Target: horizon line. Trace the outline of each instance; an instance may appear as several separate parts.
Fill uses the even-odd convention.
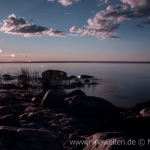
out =
[[[0,63],[150,63],[150,61],[31,61],[27,60],[29,61],[0,61]]]

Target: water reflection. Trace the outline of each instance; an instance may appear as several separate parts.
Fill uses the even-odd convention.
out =
[[[94,82],[98,82],[100,84],[94,85],[86,84],[82,87],[78,87],[78,89],[80,89],[84,91],[87,95],[90,95],[104,98],[105,99],[116,105],[129,107],[134,105],[138,103],[146,101],[150,99],[150,91],[149,93],[150,85],[150,64],[129,64],[103,63],[91,63],[93,64],[86,63],[88,64],[81,63],[83,64],[75,63],[65,63],[61,64],[57,63],[47,63],[41,64],[35,63],[28,63],[26,64],[0,64],[0,73],[3,74],[10,72],[16,72],[22,67],[28,67],[32,70],[38,70],[42,72],[49,69],[55,69],[65,71],[70,76],[72,75],[77,76],[83,74],[85,74],[93,76],[97,79],[102,79],[100,80],[94,80]],[[2,82],[1,78],[0,82]]]

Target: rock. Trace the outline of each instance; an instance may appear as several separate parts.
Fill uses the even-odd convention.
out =
[[[11,115],[9,114],[16,115],[17,113],[17,112],[11,108],[7,106],[3,106],[5,107],[1,107],[0,110],[0,116]]]
[[[89,83],[91,81],[87,79],[83,81],[86,83]]]
[[[74,90],[66,93],[66,97],[72,97],[76,95],[79,95],[86,96],[86,95],[83,91],[79,90]]]
[[[67,73],[63,71],[57,70],[47,70],[46,72],[45,70],[42,74],[42,79],[47,79],[52,77],[53,76],[63,77],[67,77]]]
[[[129,138],[135,139],[135,137],[132,133],[123,131],[121,132],[107,132],[97,133],[89,137],[88,137],[87,141],[93,140],[92,141],[100,140],[104,140],[108,139],[122,137],[127,138],[131,139]]]
[[[76,76],[72,75],[68,77],[71,79],[73,79],[78,78]]]
[[[118,119],[120,115],[118,111],[117,112],[116,107],[109,102],[101,98],[90,96],[76,96],[69,98],[65,99],[64,104],[62,110],[62,112],[78,117],[93,118],[100,118],[106,120],[106,119],[110,119],[117,118]]]
[[[66,97],[65,92],[64,92],[60,90],[51,90],[47,91],[47,92],[44,97],[41,104],[42,107],[48,108],[56,110],[60,110],[63,104],[63,102],[65,98]]]
[[[35,122],[42,122],[43,121],[43,117],[38,113],[34,113],[30,112],[32,113],[26,113],[19,116],[19,119],[22,120],[29,120]]]
[[[8,74],[6,74],[2,75],[3,78],[7,78],[12,77],[12,76]]]
[[[79,76],[81,79],[92,78],[93,78],[93,76],[85,75],[81,75]]]
[[[146,108],[142,110],[141,109],[140,114],[144,117],[148,117],[149,116],[150,118],[150,108]]]
[[[63,103],[65,99],[65,98],[70,97],[72,97],[76,95],[81,95],[85,96],[86,95],[83,91],[79,90],[74,90],[66,93],[60,90],[52,89],[54,90],[49,90],[45,95],[42,101],[42,102],[41,106],[44,107],[56,110],[60,110],[62,107]]]
[[[115,138],[107,139],[103,141],[96,142],[96,140],[93,144],[91,141],[89,145],[88,143],[87,146],[82,150],[148,150],[150,149],[144,146],[141,146],[137,145],[135,140],[133,141],[132,139],[133,144],[126,145],[130,139],[123,138],[121,137],[117,137],[119,138]]]
[[[32,97],[32,102],[38,103],[42,101],[42,99],[34,97],[33,99]]]
[[[18,120],[12,115],[7,115],[5,116],[0,118],[0,126],[9,126],[16,127],[20,126],[20,124]]]
[[[131,133],[123,132],[105,132],[103,133],[98,133],[93,135],[88,138],[87,137],[86,143],[86,147],[82,150],[148,150],[148,148],[143,146],[139,146],[135,139],[133,139],[133,135]]]
[[[13,141],[13,149],[20,150],[18,149],[25,150],[30,149],[43,150],[59,150],[63,148],[62,145],[61,139],[55,132],[46,130],[35,129],[19,128],[1,127],[0,128],[0,134],[1,142],[3,146],[3,149],[12,149],[7,147],[10,145],[8,143],[12,141]]]

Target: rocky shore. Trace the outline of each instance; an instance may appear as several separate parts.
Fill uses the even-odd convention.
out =
[[[67,93],[63,91],[53,89],[44,94],[41,93],[37,94],[25,90],[15,89],[1,89],[0,90],[0,150],[70,150],[142,150],[146,150],[150,149],[148,138],[150,140],[150,101],[137,105],[131,108],[123,108],[114,106],[109,102],[101,98],[88,96],[83,92],[79,90],[74,90]],[[125,141],[125,144],[110,144],[111,140],[118,141]],[[139,138],[146,142],[141,145],[139,142]],[[131,140],[136,142],[128,144]],[[97,142],[108,142],[109,144],[101,143]]]

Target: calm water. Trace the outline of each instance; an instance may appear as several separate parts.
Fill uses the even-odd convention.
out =
[[[38,70],[42,72],[48,69],[54,69],[61,70],[67,72],[68,75],[75,75],[77,76],[83,74],[91,75],[97,78],[98,79],[103,79],[101,80],[96,80],[99,84],[95,86],[90,86],[86,85],[80,90],[83,90],[86,94],[90,96],[90,95],[104,98],[105,99],[118,106],[122,106],[129,107],[141,102],[146,102],[144,101],[150,100],[150,64],[128,63],[22,63],[18,64],[14,63],[10,64],[11,63],[0,63],[0,73],[7,73],[11,72],[11,73],[15,72],[21,68],[22,67],[28,67],[32,70]]]

